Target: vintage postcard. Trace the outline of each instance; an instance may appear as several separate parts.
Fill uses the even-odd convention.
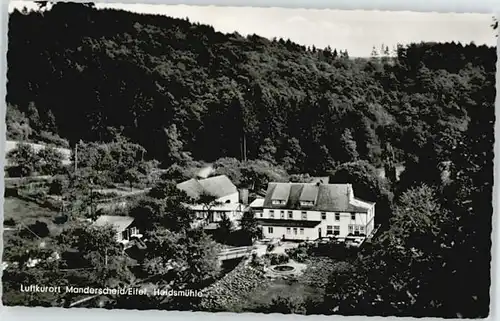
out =
[[[489,14],[473,14],[322,10],[277,8],[37,2],[11,2],[9,12],[2,277],[4,306],[278,313],[293,314],[483,318],[490,314],[493,159],[497,20]]]

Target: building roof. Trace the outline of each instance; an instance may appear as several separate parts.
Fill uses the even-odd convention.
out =
[[[317,199],[318,194],[319,190],[319,186],[315,184],[307,184],[303,186],[300,196],[300,201],[304,201],[315,202]]]
[[[133,222],[134,218],[126,216],[116,216],[102,215],[92,224],[95,226],[101,226],[112,225],[113,228],[118,232],[122,232],[126,230]]]
[[[202,194],[206,194],[214,197],[219,198],[238,192],[236,187],[226,175],[220,175],[199,180],[193,179],[177,184],[177,188],[186,192],[188,196],[189,196],[197,200]]]
[[[189,197],[194,198],[199,198],[199,197],[204,191],[203,187],[199,182],[199,181],[193,178],[188,180],[181,183],[177,184],[177,188],[185,192]]]
[[[272,200],[285,200],[285,201],[289,198],[290,192],[290,184],[282,183],[284,184],[277,183],[275,187],[272,192],[271,197]],[[267,193],[266,196],[267,198]]]
[[[254,208],[259,208],[263,207],[265,199],[263,198],[258,198],[256,199],[252,202],[250,203],[249,207]]]
[[[343,212],[367,212],[368,208],[350,204],[349,199],[349,192],[351,188],[351,184],[317,184],[319,185],[308,183],[269,183],[268,188],[264,202],[264,208],[289,209],[293,209],[298,210],[303,209],[320,211]],[[306,189],[306,194],[309,198],[310,185],[317,187],[317,198],[314,206],[301,207],[300,203],[303,190]],[[289,196],[286,200],[286,204],[280,205],[274,205],[272,201],[276,189],[281,190],[279,191],[289,189]]]

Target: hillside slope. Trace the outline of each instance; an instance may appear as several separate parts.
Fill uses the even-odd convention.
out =
[[[248,158],[268,159],[284,165],[291,172],[323,173],[336,164],[360,158],[381,166],[389,159],[399,162],[417,159],[431,150],[446,153],[466,128],[471,114],[493,109],[496,49],[483,46],[454,44],[417,44],[397,49],[397,58],[347,59],[348,53],[339,54],[336,50],[309,48],[281,39],[271,41],[255,35],[244,38],[237,34],[222,34],[207,26],[167,17],[135,14],[122,11],[94,9],[90,6],[59,3],[48,12],[23,14],[17,11],[11,14],[9,24],[8,81],[8,104],[26,114],[35,133],[44,130],[58,133],[73,143],[78,140],[101,141],[111,140],[117,131],[146,147],[149,156],[168,163],[175,162],[183,150],[191,153],[194,158],[210,161],[223,157],[242,158],[242,142],[245,138]]]

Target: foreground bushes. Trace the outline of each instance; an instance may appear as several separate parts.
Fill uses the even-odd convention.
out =
[[[234,311],[245,305],[246,301],[245,296],[249,294],[259,287],[263,286],[265,280],[263,276],[263,272],[253,268],[250,266],[243,260],[236,268],[225,276],[225,277],[203,291],[204,295],[199,307],[201,310],[210,311]]]
[[[290,258],[289,257],[288,255],[284,254],[270,253],[268,253],[264,255],[264,259],[269,262],[270,265],[278,265],[288,263]]]

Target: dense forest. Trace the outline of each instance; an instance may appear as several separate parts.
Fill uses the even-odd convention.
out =
[[[449,150],[466,127],[473,111],[494,101],[495,49],[482,46],[454,44],[419,44],[397,49],[397,60],[382,56],[369,60],[351,59],[330,49],[307,48],[283,39],[273,41],[254,35],[245,38],[235,33],[227,35],[214,31],[212,27],[166,17],[141,15],[125,12],[95,9],[75,4],[58,4],[49,11],[25,14],[15,11],[9,20],[8,83],[8,103],[26,115],[35,133],[54,132],[74,143],[79,140],[92,141],[109,141],[117,130],[146,148],[149,156],[165,162],[173,162],[181,150],[190,152],[193,158],[212,161],[221,157],[242,157],[242,141],[245,137],[247,158],[271,159],[284,165],[293,172],[322,173],[333,165],[358,158],[380,165],[391,154],[396,162],[414,160],[432,150]]]
[[[485,317],[488,313],[493,171],[493,142],[496,48],[460,43],[422,43],[396,47],[394,52],[374,50],[371,58],[351,58],[346,50],[302,46],[285,39],[266,39],[257,35],[222,34],[209,26],[163,16],[144,15],[114,10],[97,10],[90,4],[58,3],[49,10],[32,12],[14,11],[9,20],[7,135],[9,139],[52,143],[61,146],[73,146],[78,142],[112,142],[119,136],[143,147],[147,159],[156,159],[165,168],[174,164],[182,165],[192,160],[214,162],[222,172],[249,160],[279,167],[289,174],[331,175],[337,181],[372,178],[364,187],[371,200],[384,200],[384,233],[378,242],[354,262],[356,269],[348,275],[335,274],[329,282],[324,302],[313,309],[324,313]],[[388,180],[382,183],[374,178],[373,168],[385,168]],[[406,168],[397,182],[391,174],[399,163]],[[444,167],[449,175],[443,180]]]

